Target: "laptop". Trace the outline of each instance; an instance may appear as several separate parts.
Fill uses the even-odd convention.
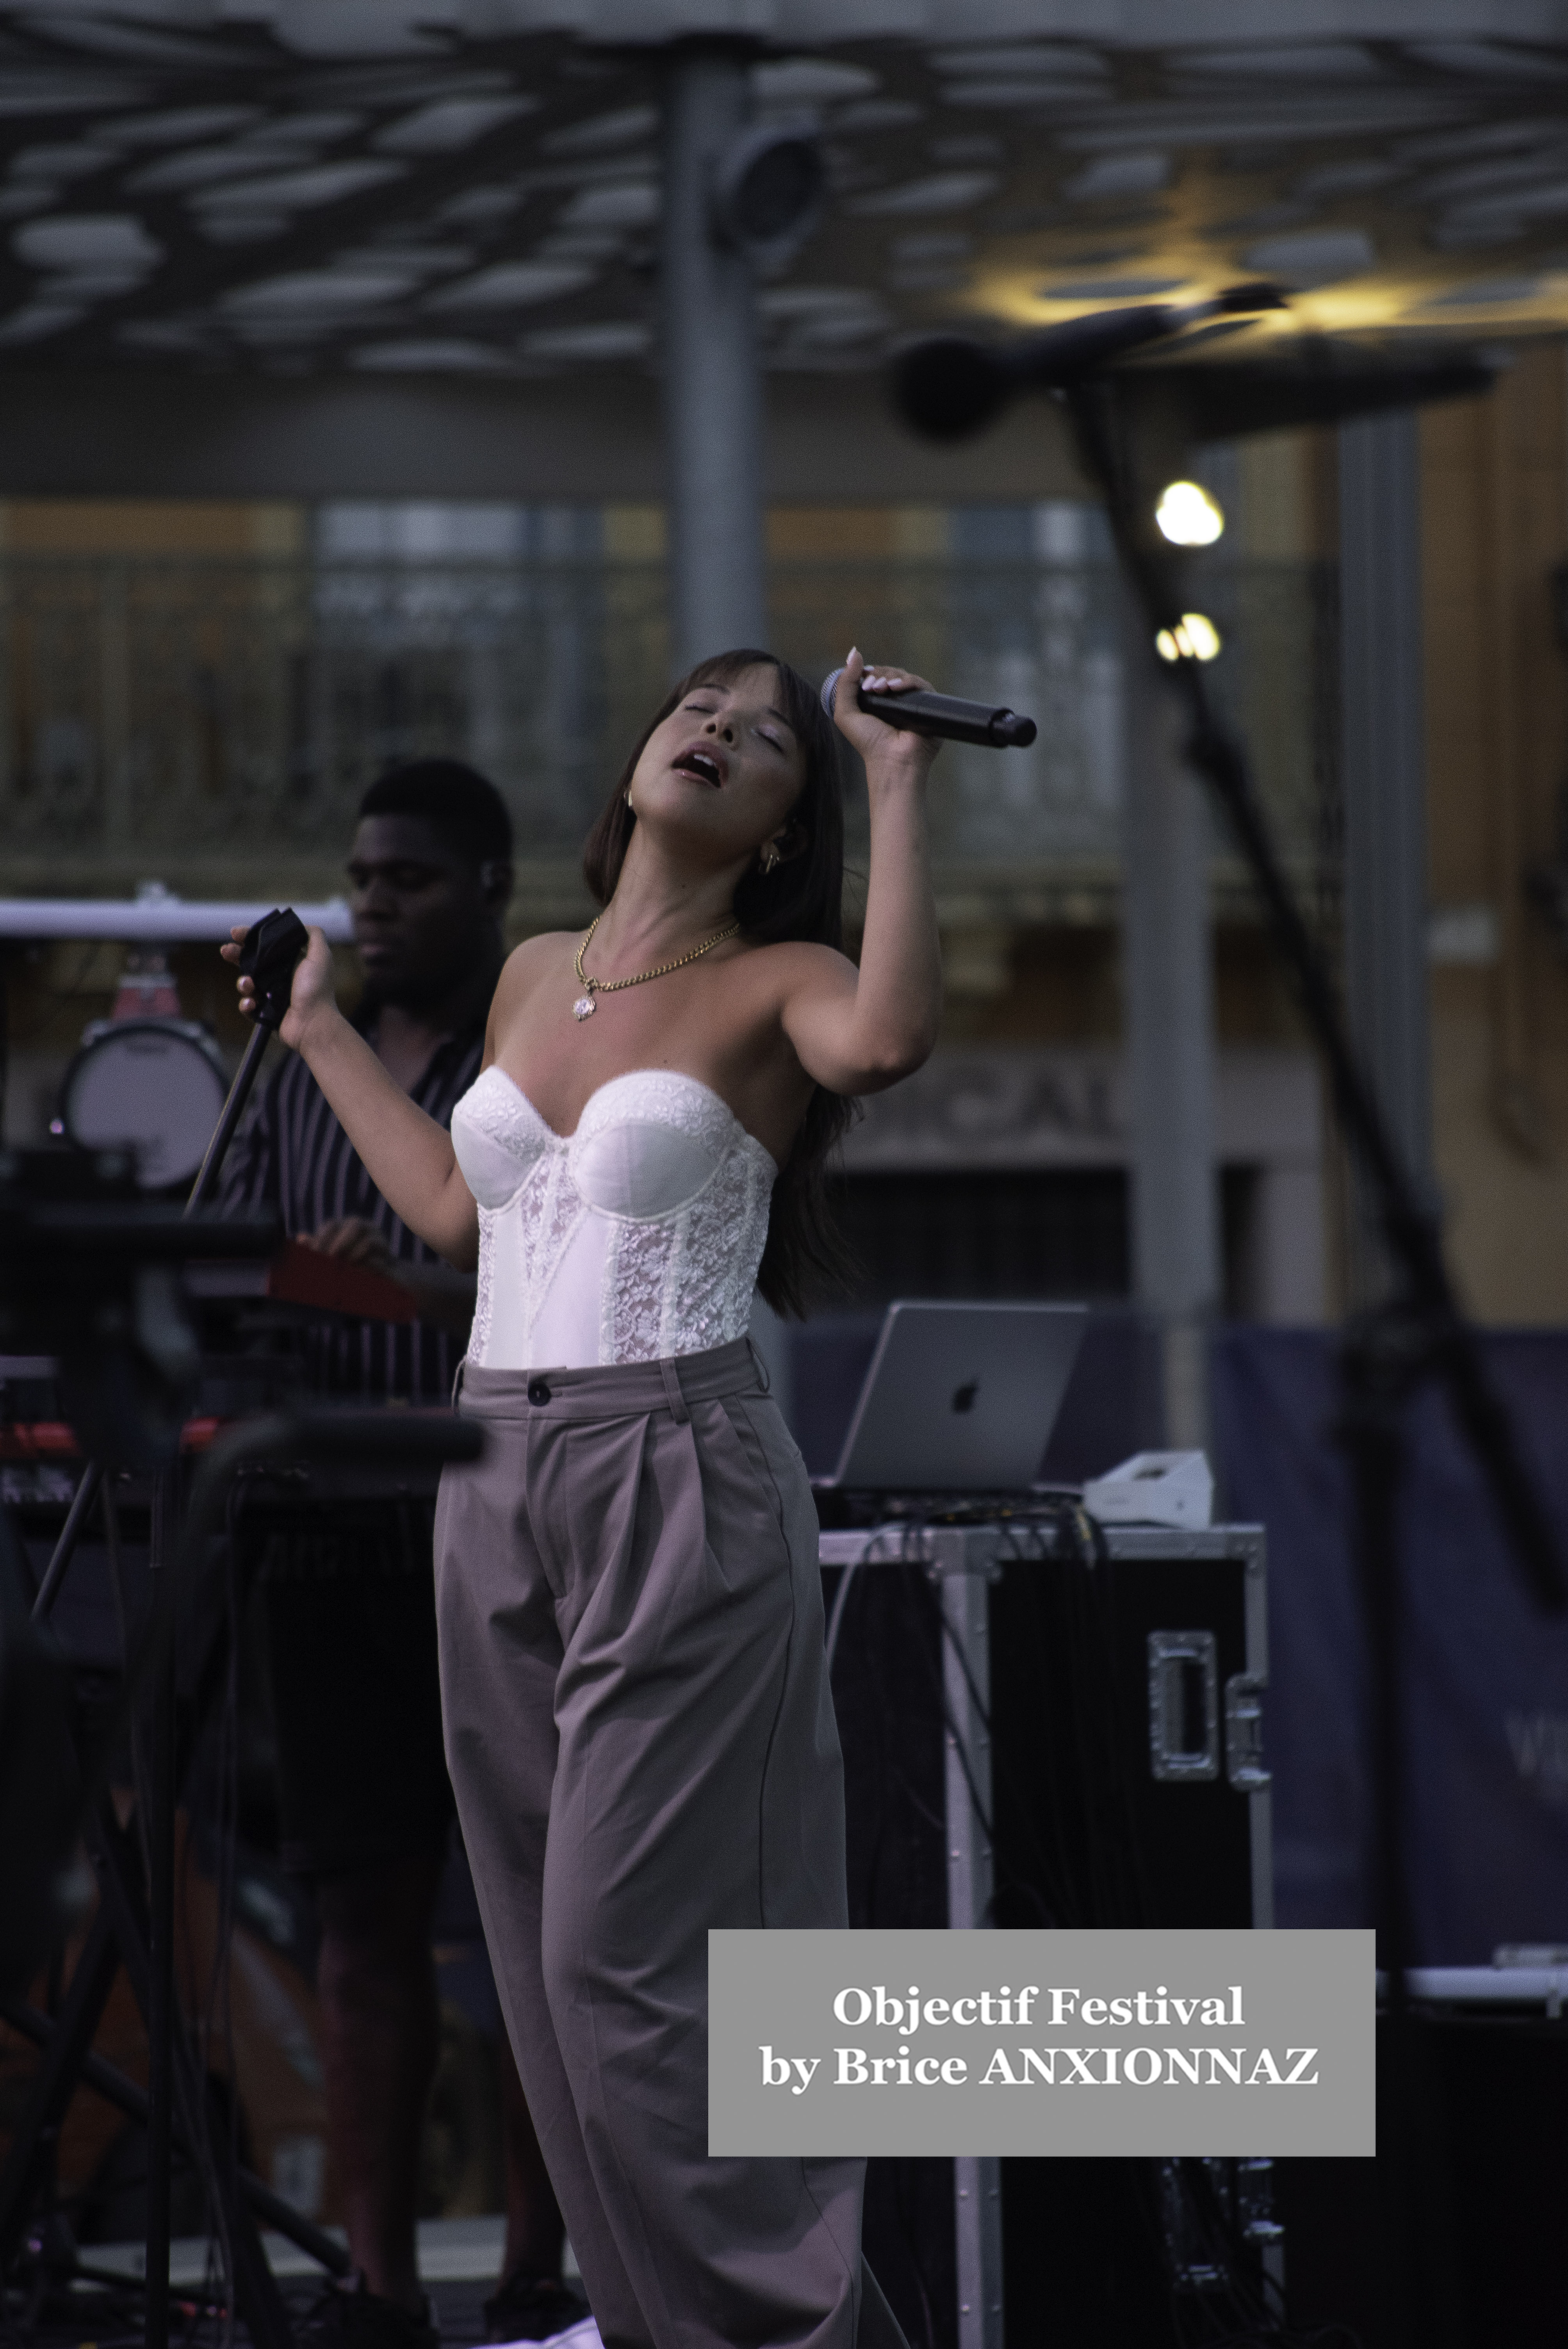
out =
[[[889,1306],[834,1475],[814,1480],[819,1490],[847,1492],[1027,1492],[1034,1481],[1070,1376],[1087,1319],[1087,1309],[1078,1305],[901,1301]]]

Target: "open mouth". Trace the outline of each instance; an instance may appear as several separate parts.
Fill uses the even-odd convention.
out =
[[[713,788],[721,788],[727,777],[727,767],[722,756],[704,748],[694,746],[682,752],[673,763],[674,770]]]

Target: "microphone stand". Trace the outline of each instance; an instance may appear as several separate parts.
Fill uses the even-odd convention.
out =
[[[1241,745],[1216,710],[1198,659],[1184,654],[1167,671],[1187,717],[1186,757],[1221,806],[1250,874],[1305,1020],[1327,1068],[1341,1126],[1372,1200],[1393,1276],[1387,1299],[1350,1321],[1339,1351],[1341,1408],[1336,1435],[1347,1456],[1356,1506],[1356,1552],[1371,1659],[1374,1871],[1380,1963],[1388,1985],[1385,2044],[1393,2177],[1389,2349],[1437,2349],[1458,2339],[1459,2294],[1437,2270],[1451,2259],[1451,2233],[1439,2221],[1420,2236],[1420,2188],[1441,2191],[1440,2115],[1408,2005],[1407,1971],[1413,1953],[1410,1902],[1401,1843],[1405,1770],[1400,1672],[1403,1624],[1397,1549],[1399,1489],[1406,1467],[1403,1415],[1417,1388],[1433,1379],[1444,1388],[1501,1517],[1517,1572],[1538,1608],[1555,1615],[1568,1603],[1555,1538],[1447,1274],[1438,1217],[1414,1185],[1348,1036],[1335,979],[1284,872]],[[1115,382],[1088,374],[1061,387],[1086,470],[1101,485],[1116,548],[1148,626],[1149,658],[1158,632],[1178,630],[1182,605],[1176,565],[1155,541],[1141,503]]]
[[[171,1632],[177,1592],[177,1539],[181,1473],[179,1462],[159,1472],[154,1481],[150,1547],[149,1625],[168,1625],[170,1634],[158,1641],[151,1701],[150,1813],[149,1823],[149,2048],[145,2349],[168,2349],[173,2137],[172,2063],[176,1995],[174,1958],[177,1700],[176,1651]],[[192,1216],[214,1194],[224,1157],[253,1086],[268,1043],[288,1009],[294,969],[309,936],[293,909],[282,909],[253,926],[242,946],[239,968],[254,980],[255,1025],[188,1199],[184,1216]]]

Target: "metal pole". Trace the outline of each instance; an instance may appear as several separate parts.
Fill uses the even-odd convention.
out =
[[[84,1525],[101,1487],[105,1472],[101,1463],[90,1462],[84,1468],[64,1525],[33,1607],[32,1619],[36,1621],[46,1620],[49,1616],[76,1549]]]
[[[187,1216],[207,1203],[214,1194],[227,1150],[237,1129],[271,1039],[272,1026],[257,1019],[186,1203]]]
[[[988,1572],[944,1571],[939,1582],[944,1623],[943,1681],[944,1713],[944,1801],[946,1824],[949,1928],[967,1930],[990,1925],[995,1865],[987,1826],[992,1803],[989,1710]]]
[[[990,1710],[988,1604],[994,1568],[943,1573],[939,1579],[943,1623],[943,1682],[944,1711],[944,1796],[950,1929],[973,1930],[990,1925],[994,1882],[994,1857],[988,1825],[993,1812]],[[995,2157],[957,2156],[954,2160],[954,2221],[958,2311],[958,2349],[1003,2349],[1003,2266],[1000,2161]]]
[[[717,242],[711,219],[710,192],[716,161],[745,123],[749,94],[743,52],[727,44],[695,43],[674,51],[665,80],[662,260],[663,344],[671,601],[671,666],[676,677],[706,657],[734,647],[767,644],[761,488],[761,417],[750,264]]]
[[[1408,410],[1345,424],[1338,434],[1339,464],[1346,982],[1350,1030],[1393,1138],[1418,1190],[1432,1195],[1431,1083],[1427,939],[1426,798],[1421,605],[1418,423]],[[1386,1253],[1367,1222],[1368,1201],[1361,1197],[1350,1278],[1357,1303],[1368,1301],[1387,1285]]]
[[[148,2084],[145,2349],[168,2349],[169,2320],[173,2048],[176,1991],[173,1956],[176,1702],[174,1647],[171,1640],[160,1661],[151,1693],[148,1837],[150,1852],[148,2011],[150,2067]],[[160,1471],[153,1485],[150,1537],[149,1613],[160,1607],[164,1583],[174,1568],[173,1510],[175,1471]]]
[[[1126,1010],[1130,1104],[1134,1294],[1158,1323],[1162,1339],[1165,1442],[1174,1448],[1206,1448],[1209,1433],[1206,1337],[1221,1288],[1215,1149],[1212,984],[1209,905],[1210,826],[1199,787],[1182,763],[1176,736],[1176,706],[1157,673],[1147,622],[1128,598],[1124,628],[1127,712],[1124,934]]]

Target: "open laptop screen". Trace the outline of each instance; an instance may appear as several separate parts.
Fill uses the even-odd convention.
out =
[[[889,1307],[834,1475],[819,1481],[830,1488],[861,1491],[1026,1491],[1034,1478],[1063,1398],[1088,1316],[1082,1306],[906,1300]]]

